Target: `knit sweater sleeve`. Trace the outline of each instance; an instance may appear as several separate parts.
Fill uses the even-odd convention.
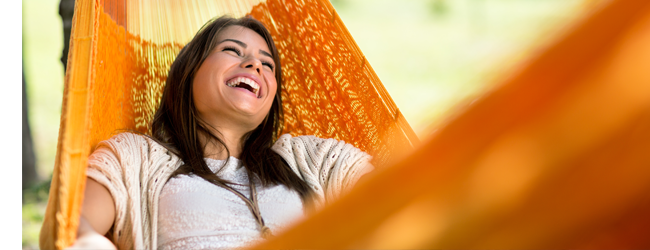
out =
[[[119,249],[128,248],[128,249],[137,248],[143,244],[142,240],[142,230],[137,225],[141,224],[141,219],[137,212],[137,207],[141,199],[139,189],[141,182],[139,177],[143,160],[146,161],[147,155],[146,150],[147,148],[145,139],[141,136],[129,133],[121,133],[107,140],[100,142],[93,153],[88,157],[88,168],[86,172],[88,177],[93,179],[107,188],[113,198],[115,204],[116,216],[113,228],[113,238],[111,239]]]
[[[316,195],[317,204],[320,205],[334,201],[344,193],[354,186],[361,176],[373,170],[375,168],[370,164],[371,156],[350,144],[334,139],[324,139],[313,136],[304,136],[292,137],[289,133],[281,136],[272,148],[277,153],[284,159],[296,174],[306,181]]]

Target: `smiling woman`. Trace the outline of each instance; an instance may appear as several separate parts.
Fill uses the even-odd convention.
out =
[[[277,92],[277,83],[275,76],[273,57],[270,53],[269,47],[261,36],[252,30],[241,26],[230,26],[223,29],[217,37],[217,45],[203,63],[196,74],[193,85],[194,102],[200,117],[212,125],[223,128],[231,127],[243,131],[234,133],[245,133],[251,131],[261,123],[267,115],[275,99]],[[232,125],[223,125],[223,123],[232,123]]]
[[[229,249],[246,246],[287,228],[310,211],[336,199],[340,194],[354,185],[360,177],[373,169],[369,155],[342,141],[306,136],[282,135],[282,99],[278,90],[282,88],[282,76],[279,55],[271,36],[262,23],[250,17],[237,19],[222,17],[207,23],[180,52],[170,68],[160,105],[154,116],[150,136],[124,132],[100,143],[88,159],[87,182],[81,215],[78,238],[74,246],[79,248],[162,249]]]

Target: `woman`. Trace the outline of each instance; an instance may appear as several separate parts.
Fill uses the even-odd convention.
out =
[[[160,106],[154,117],[151,137],[125,132],[100,143],[89,159],[88,176],[77,241],[73,248],[197,249],[234,248],[248,246],[279,232],[297,222],[311,206],[317,208],[334,199],[352,186],[360,177],[373,169],[369,162],[370,156],[349,144],[331,139],[322,139],[311,136],[292,137],[287,134],[277,137],[282,130],[281,67],[278,53],[269,33],[261,23],[249,17],[238,19],[222,17],[206,24],[180,52],[170,69]]]

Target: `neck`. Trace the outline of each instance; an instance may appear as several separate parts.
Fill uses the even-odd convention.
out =
[[[207,138],[206,136],[202,136],[201,141],[202,143],[208,140],[207,144],[204,151],[204,157],[219,160],[224,160],[230,156],[240,159],[243,147],[243,137],[249,131],[244,131],[240,130],[219,128],[219,132],[215,131],[211,132],[220,139],[226,145],[223,145],[214,139],[212,138]],[[225,146],[229,151],[230,155],[228,155],[228,151],[223,147]]]

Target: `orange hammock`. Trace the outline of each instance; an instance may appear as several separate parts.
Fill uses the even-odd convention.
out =
[[[60,249],[74,243],[85,179],[86,159],[96,143],[107,138],[118,129],[135,129],[145,133],[161,94],[168,68],[178,51],[209,18],[229,13],[235,17],[250,14],[267,25],[280,51],[284,76],[285,131],[297,135],[308,134],[345,140],[375,156],[373,163],[379,167],[366,182],[360,183],[349,194],[285,233],[263,244],[257,248],[433,248],[475,249],[496,248],[521,249],[542,248],[648,248],[650,231],[650,75],[650,3],[646,0],[611,0],[573,27],[565,36],[526,63],[511,77],[442,126],[427,142],[418,146],[417,139],[328,1],[322,0],[215,1],[183,0],[151,1],[88,0],[76,2],[56,163],[40,243],[42,249]],[[404,157],[415,145],[418,149]]]

